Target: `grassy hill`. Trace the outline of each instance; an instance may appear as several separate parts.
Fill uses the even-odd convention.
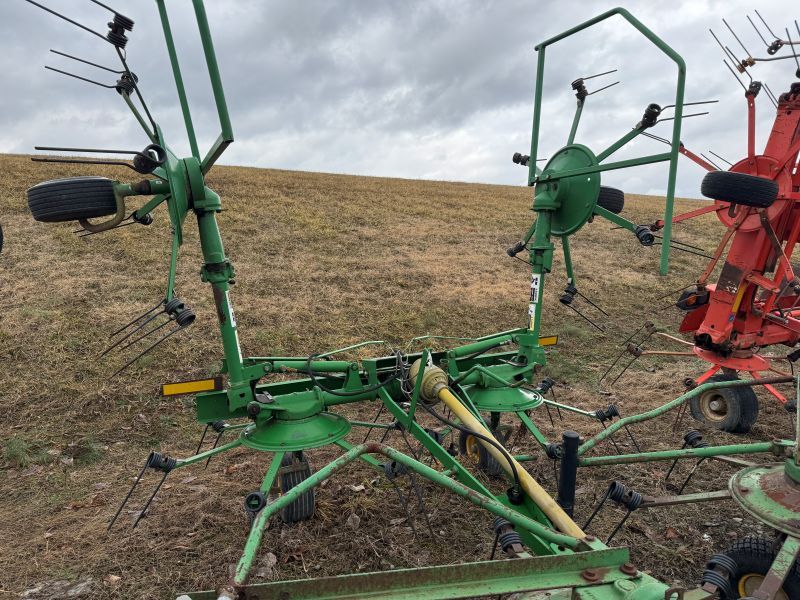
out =
[[[200,253],[192,216],[187,220],[177,282],[178,294],[197,312],[197,322],[118,377],[109,377],[126,359],[115,354],[99,358],[111,332],[164,297],[170,233],[163,207],[152,223],[79,239],[72,224],[45,225],[31,220],[24,191],[38,181],[88,173],[70,166],[34,164],[25,156],[1,156],[0,161],[0,220],[6,235],[0,273],[0,599],[53,580],[90,581],[92,597],[163,598],[187,590],[214,588],[239,556],[247,527],[242,505],[243,494],[258,487],[268,458],[245,449],[169,478],[147,518],[132,532],[129,512],[109,535],[105,527],[151,449],[182,457],[194,452],[202,427],[194,422],[191,400],[159,398],[160,383],[214,374],[221,357],[210,289],[199,281]],[[224,200],[219,222],[238,280],[232,293],[245,355],[308,354],[372,338],[400,347],[421,334],[476,336],[523,325],[529,281],[528,267],[503,252],[529,228],[531,191],[527,188],[222,167],[214,170],[208,181]],[[685,253],[674,253],[669,277],[657,276],[659,246],[643,249],[631,235],[597,219],[572,238],[578,289],[612,316],[605,317],[583,302],[575,303],[606,330],[602,334],[557,301],[566,279],[560,257],[546,283],[545,332],[561,336],[546,372],[558,380],[558,398],[592,410],[616,402],[625,415],[653,407],[681,393],[683,377],[700,373],[701,363],[668,357],[638,361],[614,386],[612,396],[600,393],[597,381],[629,333],[649,318],[673,333],[680,316],[670,306],[675,290],[695,280],[705,260]],[[317,518],[293,528],[273,523],[265,536],[256,579],[303,577],[488,558],[491,547],[488,516],[427,485],[423,490],[433,534],[418,513],[411,528],[391,486],[366,467],[356,467],[319,490]],[[635,514],[614,542],[632,545],[637,565],[669,580],[695,583],[707,558],[737,534],[757,527],[728,505],[679,507]],[[611,479],[622,479],[648,494],[665,493],[661,480],[668,465],[597,470],[581,474],[577,520],[584,520]],[[686,421],[673,433],[673,414],[634,431],[646,449],[677,447],[684,431],[698,424]],[[679,240],[712,250],[722,230],[713,214],[675,228]],[[790,434],[790,424],[777,403],[766,400],[752,440]],[[662,211],[663,199],[628,195],[624,214],[638,222],[652,222]],[[733,470],[719,463],[705,463],[691,485],[692,490],[719,489]],[[599,425],[567,419],[552,426],[541,411],[533,417],[553,440],[567,427],[591,435]],[[552,490],[552,465],[543,457],[530,468]],[[130,508],[140,507],[157,478],[152,473],[139,489]],[[607,534],[621,514],[609,509],[594,533]],[[131,172],[108,167],[90,172],[127,180]],[[347,409],[363,418],[372,418],[376,405]],[[311,452],[311,463],[319,465],[333,450]],[[352,513],[361,517],[356,531],[345,524]],[[741,439],[705,431],[711,441]],[[678,211],[696,207],[698,201],[680,200]],[[388,441],[404,450],[401,436]],[[516,450],[530,449],[527,439]]]

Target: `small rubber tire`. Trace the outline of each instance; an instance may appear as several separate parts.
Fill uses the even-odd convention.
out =
[[[751,387],[742,387],[720,388],[706,391],[690,400],[690,410],[693,418],[719,430],[734,433],[748,433],[757,420],[759,409],[758,399]],[[707,379],[706,383],[730,381],[738,381],[738,377],[732,375],[720,374]]]
[[[772,205],[777,198],[779,187],[776,181],[748,174],[725,171],[710,171],[704,177],[701,184],[701,192],[706,198],[759,208],[766,208]]]
[[[625,201],[624,195],[623,191],[612,187],[600,186],[599,192],[597,200],[597,205],[615,214],[619,214],[623,210]]]
[[[459,453],[471,459],[478,469],[493,478],[499,478],[505,473],[500,463],[494,457],[483,445],[477,437],[469,433],[459,432]],[[498,438],[499,441],[503,442],[502,438]]]
[[[114,181],[103,177],[75,177],[42,182],[27,190],[28,206],[35,220],[42,222],[68,222],[116,214],[117,203],[114,191]]]
[[[288,471],[280,474],[280,490],[284,494],[311,476],[312,472],[310,465],[301,451],[287,453],[283,458],[281,464],[282,468],[291,467]],[[280,511],[281,520],[288,525],[312,518],[315,512],[315,491],[313,488]]]
[[[764,576],[769,570],[780,548],[771,540],[754,536],[748,536],[734,542],[732,546],[723,553],[736,562],[738,572],[731,574],[729,579],[733,593],[732,597],[725,597],[721,600],[736,600],[746,598],[754,593]],[[800,598],[800,564],[796,560],[775,600],[789,600]]]

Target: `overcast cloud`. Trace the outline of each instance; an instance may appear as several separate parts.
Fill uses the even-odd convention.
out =
[[[524,185],[526,171],[510,162],[512,152],[529,150],[537,43],[611,7],[612,3],[596,1],[453,0],[419,1],[358,0],[346,1],[213,0],[206,1],[236,137],[221,163],[288,169]],[[0,100],[0,152],[29,153],[36,144],[134,148],[145,146],[146,139],[116,92],[89,85],[42,69],[47,64],[113,83],[114,76],[48,53],[50,47],[114,67],[113,47],[21,0],[1,0],[0,5],[0,66],[4,90]],[[618,73],[589,82],[590,90],[619,79],[621,84],[588,99],[577,140],[599,151],[631,129],[648,103],[673,104],[676,66],[617,16],[606,24],[548,48],[541,157],[564,145],[576,104],[569,84],[575,78],[615,68]],[[720,20],[726,16],[754,57],[768,54],[744,15],[757,6],[776,34],[800,15],[800,5],[786,1],[690,1],[621,3],[686,58],[687,66],[687,100],[719,99],[706,116],[686,120],[681,138],[696,153],[712,150],[734,163],[745,154],[745,102],[741,88],[722,64],[722,53],[707,31],[711,26],[739,56],[743,54]],[[128,58],[147,100],[174,151],[189,154],[155,3],[143,0],[105,0],[137,22],[128,43]],[[208,147],[219,131],[189,0],[169,0],[168,4],[201,147]],[[658,165],[604,174],[604,181],[630,192],[659,194],[666,189],[666,166]],[[109,13],[87,0],[38,0],[103,32]],[[756,66],[752,74],[779,94],[795,79],[792,59]],[[697,198],[703,171],[683,158],[679,170],[678,195]],[[766,139],[775,111],[763,91],[757,100],[759,145]],[[617,157],[664,151],[658,142],[641,139]],[[651,132],[669,137],[668,121]]]

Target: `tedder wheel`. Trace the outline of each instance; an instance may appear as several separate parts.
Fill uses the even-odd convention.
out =
[[[281,463],[280,478],[280,489],[284,494],[311,476],[312,470],[302,451],[288,453],[284,456]],[[312,489],[280,511],[280,516],[284,523],[290,524],[309,519],[315,514],[315,493]]]
[[[708,198],[752,207],[763,208],[769,207],[777,198],[779,187],[775,181],[761,177],[747,174],[725,171],[710,171],[704,177],[701,184],[701,193]]]
[[[619,214],[624,209],[624,195],[623,191],[612,187],[600,186],[597,204],[598,205],[615,214]]]
[[[757,420],[759,408],[758,399],[751,387],[732,387],[709,390],[690,400],[690,408],[693,418],[720,430],[733,433],[748,433]],[[721,374],[708,378],[707,383],[730,381],[738,381],[738,376]]]
[[[752,596],[762,583],[778,552],[778,547],[773,541],[753,536],[749,536],[736,541],[724,554],[735,561],[737,568],[730,578],[732,596],[721,596],[722,600],[733,600]],[[792,600],[800,598],[800,565],[796,562],[793,566],[782,587],[775,596],[773,600]]]
[[[29,208],[35,220],[45,222],[60,222],[81,220],[115,214],[117,210],[117,203],[114,191],[114,181],[101,177],[75,177],[42,182],[27,190]]]
[[[478,469],[493,477],[499,477],[503,475],[504,471],[500,464],[488,450],[487,450],[475,435],[463,432],[459,432],[459,448],[460,454],[469,458],[477,465]],[[493,434],[500,443],[504,443],[508,437],[511,430],[510,426],[505,425],[501,425]]]

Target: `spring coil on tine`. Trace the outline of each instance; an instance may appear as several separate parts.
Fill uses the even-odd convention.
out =
[[[640,507],[644,499],[640,493],[627,487],[619,481],[613,481],[609,487],[608,497],[612,500],[624,506],[630,511],[634,511]]]
[[[509,521],[502,517],[497,516],[493,519],[492,526],[492,531],[497,535],[499,535],[503,527],[513,527]]]
[[[177,459],[163,455],[158,452],[151,452],[147,462],[147,467],[167,473],[174,469],[177,464]]]
[[[610,499],[626,508],[627,511],[625,515],[609,536],[605,543],[610,542],[626,521],[632,512],[638,509],[644,501],[643,495],[618,481],[612,481],[609,486],[605,494],[583,527],[583,529],[587,529],[595,517],[600,511],[608,499]]]
[[[517,532],[512,530],[513,531],[508,531],[499,535],[498,540],[500,546],[503,552],[508,552],[509,548],[515,545],[522,545],[522,541],[520,536]]]
[[[152,451],[148,456],[143,466],[108,526],[107,531],[111,530],[142,478],[146,470],[149,468],[163,472],[164,474],[160,481],[140,512],[133,525],[134,529],[144,516],[152,501],[164,482],[169,472],[176,468],[178,463],[177,459],[169,457],[158,452]]]
[[[689,430],[684,436],[685,443],[684,448],[688,446],[694,448],[704,448],[709,446],[708,442],[704,440],[702,435],[699,431],[695,430]]]
[[[598,409],[595,413],[595,417],[602,423],[608,420],[611,420],[616,417],[620,417],[619,411],[616,405],[610,403],[606,409]]]
[[[708,569],[704,571],[701,581],[702,585],[709,584],[715,586],[721,598],[732,598],[734,597],[730,581],[727,577],[714,570]]]
[[[509,552],[510,548],[515,545],[523,546],[522,538],[514,529],[514,525],[502,517],[496,516],[492,523],[492,529],[495,535],[490,560],[494,559],[498,544],[503,552]]]
[[[555,460],[560,459],[562,454],[562,448],[560,444],[550,443],[545,447],[545,452],[548,458]]]
[[[114,87],[118,93],[122,94],[123,93],[127,94],[128,96],[132,95],[138,82],[138,77],[133,73],[131,73],[132,77],[125,72],[116,83]]]
[[[118,13],[115,13],[113,20],[108,23],[109,30],[106,36],[107,40],[118,49],[124,49],[128,43],[128,39],[124,32],[133,30],[134,21],[127,17]]]
[[[684,442],[682,449],[691,448],[697,449],[702,448],[707,448],[710,444],[704,440],[702,434],[696,430],[690,430],[683,436]],[[678,493],[680,495],[697,469],[706,458],[700,458],[696,463],[694,467],[679,488]],[[664,479],[664,483],[667,483],[673,471],[677,465],[679,458],[673,459],[673,461]]]
[[[719,553],[712,556],[709,560],[706,566],[706,570],[712,570],[719,568],[727,572],[729,578],[733,577],[738,571],[738,564],[734,559],[726,554]]]
[[[390,481],[394,479],[407,473],[407,468],[403,465],[395,461],[391,461],[383,464],[384,472],[386,476]]]

